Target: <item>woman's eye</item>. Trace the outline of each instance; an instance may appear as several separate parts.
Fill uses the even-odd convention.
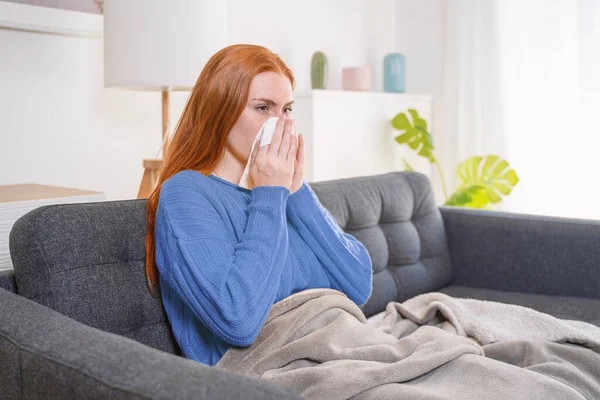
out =
[[[269,106],[268,105],[264,105],[262,106],[258,106],[255,108],[261,111],[266,112],[269,110]]]
[[[289,114],[290,113],[294,110],[292,109],[294,108],[288,107],[284,109],[285,112]]]

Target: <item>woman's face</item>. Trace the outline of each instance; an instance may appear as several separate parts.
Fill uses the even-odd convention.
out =
[[[231,152],[245,166],[255,138],[259,130],[265,121],[271,117],[280,117],[287,118],[291,116],[293,97],[293,93],[290,80],[284,75],[276,72],[264,72],[255,76],[251,83],[247,103],[241,115],[227,137],[227,145]]]

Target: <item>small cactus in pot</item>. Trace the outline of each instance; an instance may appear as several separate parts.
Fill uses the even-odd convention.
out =
[[[327,84],[328,66],[328,61],[326,56],[322,51],[318,51],[313,54],[311,62],[311,79],[312,89],[326,89]]]

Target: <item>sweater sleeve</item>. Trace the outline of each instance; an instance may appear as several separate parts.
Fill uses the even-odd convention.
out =
[[[320,202],[306,181],[305,181],[300,189],[289,196],[286,212],[290,222],[298,231],[301,237],[315,253],[329,277],[332,287],[343,292],[358,305],[365,304],[372,292],[372,263],[368,252],[362,243],[351,235],[344,232],[326,208],[322,206]]]
[[[222,208],[213,203],[214,194],[208,196],[207,191],[213,190],[207,181],[197,180],[190,182],[180,180],[169,185],[164,184],[161,190],[156,221],[157,263],[161,277],[166,280],[200,321],[218,337],[225,342],[238,346],[248,346],[253,343],[261,329],[275,299],[288,250],[288,235],[285,211],[290,192],[287,188],[279,186],[263,186],[252,189],[245,232],[238,243],[226,227],[223,218],[227,218]]]

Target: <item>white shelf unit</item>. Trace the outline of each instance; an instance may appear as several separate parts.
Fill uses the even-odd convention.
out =
[[[296,121],[297,131],[303,133],[306,139],[305,179],[309,182],[329,180],[371,175],[404,170],[403,157],[412,165],[414,169],[431,177],[432,165],[406,146],[398,144],[394,139],[400,132],[392,128],[391,119],[397,114],[413,108],[427,121],[430,133],[432,129],[432,96],[379,92],[366,92],[335,90],[314,90],[304,93],[296,93],[293,115]]]

